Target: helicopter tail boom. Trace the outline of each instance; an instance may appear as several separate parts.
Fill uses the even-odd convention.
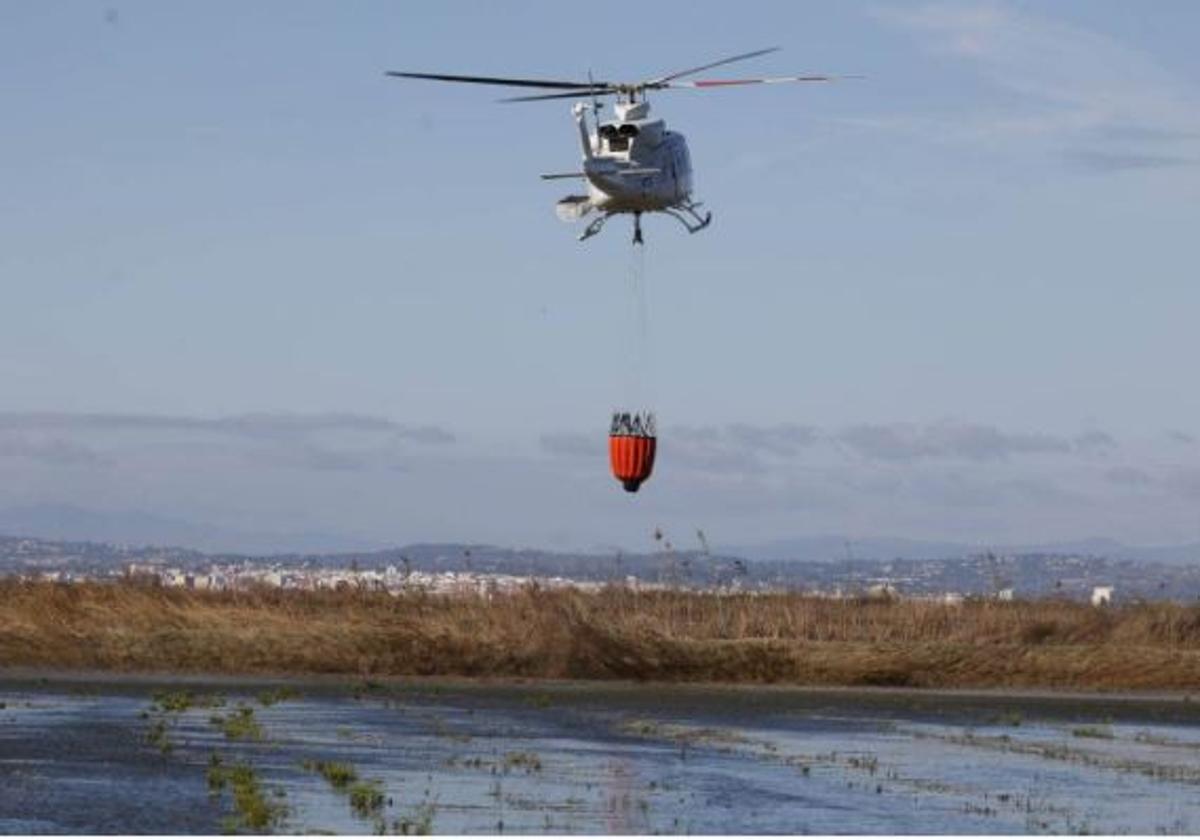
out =
[[[576,121],[584,162],[591,161],[594,155],[594,151],[588,127],[585,116],[587,108],[586,104],[582,102],[577,102],[572,108],[572,113]]]

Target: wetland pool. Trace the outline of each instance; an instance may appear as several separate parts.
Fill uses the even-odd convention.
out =
[[[1200,704],[1184,697],[1099,697],[597,683],[292,680],[0,674],[0,833],[156,834],[221,833],[676,833],[965,834],[1090,833],[1183,834],[1200,832]]]

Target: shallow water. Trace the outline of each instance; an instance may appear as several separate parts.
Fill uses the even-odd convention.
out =
[[[224,768],[241,762],[254,768],[266,799],[279,810],[276,832],[591,833],[795,833],[982,834],[1071,832],[1192,833],[1200,830],[1200,705],[1185,699],[1134,699],[646,686],[602,684],[353,683],[0,677],[0,833],[217,833],[239,817],[229,789],[211,794],[205,775],[215,754]],[[376,781],[385,799],[373,813],[356,813],[348,796],[304,764],[307,760],[351,764],[361,780]],[[153,703],[155,692],[182,690],[221,698],[221,706],[171,710]],[[260,737],[230,738],[212,716],[230,717],[240,705],[253,709]],[[265,706],[261,692],[283,686],[295,695]]]

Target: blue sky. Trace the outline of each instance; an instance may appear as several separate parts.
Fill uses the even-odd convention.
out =
[[[0,198],[0,342],[2,507],[64,505],[192,520],[219,532],[269,532],[291,547],[312,531],[373,543],[453,538],[554,546],[646,545],[655,526],[733,544],[813,532],[1028,542],[1095,534],[1144,543],[1200,539],[1200,394],[1192,368],[1200,352],[1194,233],[1200,189],[1200,59],[1194,49],[1200,6],[1095,2],[623,4],[357,3],[8,3],[0,5],[0,151],[8,165]],[[636,79],[770,44],[784,51],[728,70],[730,74],[863,73],[863,81],[656,95],[654,110],[687,136],[713,227],[691,238],[668,219],[647,222],[652,398],[664,432],[659,474],[637,498],[626,498],[607,474],[603,448],[609,410],[623,399],[628,332],[628,228],[621,222],[582,246],[551,211],[564,186],[535,176],[572,168],[578,155],[567,103],[496,105],[494,90],[385,79],[384,69]]]

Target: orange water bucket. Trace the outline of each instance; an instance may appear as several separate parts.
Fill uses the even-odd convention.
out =
[[[652,473],[656,451],[655,417],[650,413],[636,414],[616,412],[613,417],[609,440],[610,461],[613,474],[628,493],[636,492]]]

